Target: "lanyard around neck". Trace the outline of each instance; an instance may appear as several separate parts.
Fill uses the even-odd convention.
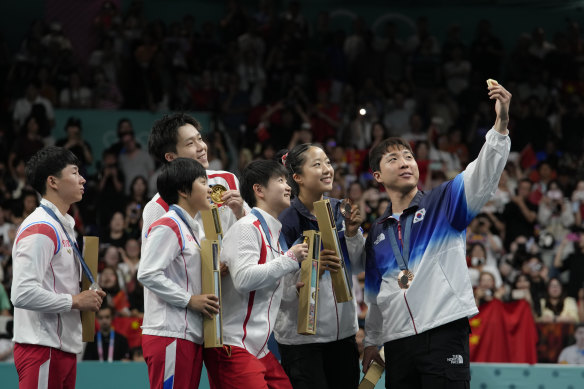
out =
[[[271,237],[270,231],[265,220],[263,216],[258,210],[254,208],[251,212],[254,216],[256,216],[259,221],[268,242],[268,244],[273,251],[273,248],[271,242],[270,235]],[[288,251],[288,247],[282,233],[280,233],[279,238],[279,243],[280,247],[284,252]]]
[[[393,253],[399,266],[400,270],[408,270],[409,252],[410,235],[414,214],[416,212],[411,212],[406,216],[405,221],[405,226],[402,240],[403,255],[398,246],[393,227],[391,229],[388,233]],[[399,224],[401,219],[401,218],[397,220]]]
[[[113,362],[114,347],[115,335],[114,330],[110,329],[109,343],[108,348],[108,362]],[[103,353],[102,336],[101,331],[97,333],[97,344],[99,360],[103,362]]]
[[[44,209],[52,218],[58,222],[61,227],[73,250],[82,267],[82,269],[87,278],[91,283],[91,284],[95,284],[95,280],[79,249],[76,242],[73,242],[64,226],[53,210],[45,205],[41,204],[40,207]]]
[[[200,247],[200,245],[184,214],[183,213],[178,207],[174,205],[170,205],[168,209],[175,211],[175,212],[184,223],[186,225],[196,244]]]

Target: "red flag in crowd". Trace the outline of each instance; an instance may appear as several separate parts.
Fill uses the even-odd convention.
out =
[[[537,342],[537,332],[534,319],[529,305],[525,300],[521,300],[508,303],[503,303],[497,299],[480,306],[478,315],[470,319],[472,332],[469,339],[470,347],[470,361],[476,362],[521,363],[537,363],[537,358],[536,346]]]

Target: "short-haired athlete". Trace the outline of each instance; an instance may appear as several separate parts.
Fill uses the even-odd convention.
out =
[[[142,342],[143,354],[149,370],[150,388],[198,388],[203,360],[203,315],[211,316],[219,311],[218,296],[207,294],[201,294],[201,258],[200,243],[204,236],[202,229],[194,219],[196,214],[210,207],[210,191],[204,167],[194,159],[178,158],[163,167],[162,171],[157,180],[157,186],[162,199],[169,205],[169,211],[151,225],[144,242],[144,247],[137,278],[144,286],[144,318],[142,328]]]
[[[495,101],[496,120],[494,126],[486,135],[486,140],[477,158],[452,180],[426,192],[418,190],[418,166],[408,143],[401,138],[390,138],[383,141],[370,151],[370,165],[377,182],[382,183],[391,200],[386,212],[372,226],[366,241],[366,267],[365,296],[369,309],[366,317],[363,366],[365,372],[373,358],[379,361],[378,346],[385,346],[386,388],[468,388],[470,384],[469,359],[469,317],[478,313],[466,264],[465,235],[466,227],[493,194],[506,163],[510,148],[510,141],[507,128],[511,95],[503,86],[496,83],[488,87],[488,97]]]
[[[50,147],[39,151],[27,162],[26,169],[27,180],[42,197],[41,205],[25,219],[18,230],[13,248],[13,276],[11,292],[11,300],[14,306],[14,359],[19,378],[19,388],[74,388],[76,380],[76,355],[82,352],[82,331],[80,311],[99,311],[105,292],[91,290],[80,292],[80,283],[83,272],[75,241],[74,220],[67,212],[72,204],[82,199],[85,180],[79,173],[79,161],[69,150],[59,147]]]
[[[294,244],[289,250],[281,231],[282,225],[278,219],[279,214],[290,205],[291,190],[287,182],[287,171],[280,163],[269,160],[259,160],[252,163],[242,171],[241,189],[244,200],[254,207],[249,214],[234,224],[224,237],[221,259],[229,265],[230,277],[225,277],[222,282],[223,348],[209,348],[205,350],[205,362],[212,388],[224,389],[256,388],[261,389],[292,389],[290,382],[280,363],[268,349],[268,340],[273,330],[284,288],[283,275],[298,271],[300,262],[308,255],[308,247],[306,243]]]
[[[207,170],[209,164],[207,158],[207,147],[201,135],[202,128],[199,122],[190,115],[180,113],[165,116],[154,123],[148,142],[149,152],[163,163],[167,163],[178,157],[190,158],[196,160]],[[221,222],[224,233],[240,218],[249,212],[249,207],[244,202],[239,192],[239,183],[237,177],[232,173],[225,171],[206,170],[208,186],[221,185],[227,189],[222,196],[223,203],[218,205]],[[147,232],[151,224],[168,211],[168,205],[160,195],[156,194],[145,206],[143,214],[142,238]],[[200,215],[195,218],[200,221]]]

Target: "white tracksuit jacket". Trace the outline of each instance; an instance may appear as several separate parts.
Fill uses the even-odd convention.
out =
[[[51,347],[70,353],[82,353],[82,330],[79,310],[72,310],[72,295],[80,294],[81,267],[68,240],[65,235],[61,226],[43,209],[39,207],[23,221],[17,233],[12,251],[13,259],[13,278],[11,292],[11,300],[14,307],[14,342]],[[53,203],[43,198],[40,203],[52,209],[68,232],[69,236],[74,237],[74,219],[69,215],[63,216]]]
[[[453,179],[427,192],[418,192],[407,209],[400,216],[400,224],[408,215],[413,214],[409,246],[409,269],[415,274],[409,289],[399,289],[397,278],[400,270],[386,234],[397,234],[398,220],[392,217],[391,208],[373,224],[366,241],[366,267],[365,300],[369,307],[365,327],[366,333],[365,346],[380,346],[386,342],[421,333],[444,324],[478,313],[466,263],[466,227],[495,192],[499,180],[508,158],[510,147],[510,138],[491,129],[486,135],[486,140],[476,160],[470,163],[465,170]]]
[[[258,358],[262,358],[269,352],[267,344],[279,310],[283,287],[282,277],[299,269],[299,265],[291,250],[285,253],[279,245],[278,240],[282,226],[280,222],[259,208],[254,208],[262,214],[269,229],[272,246],[269,245],[259,221],[255,215],[249,214],[233,225],[225,235],[220,260],[228,264],[231,276],[222,278],[222,307],[224,344],[241,347]]]
[[[201,253],[199,244],[204,237],[203,229],[189,216],[187,212],[181,209],[196,237],[196,241],[191,235],[187,227],[175,211],[171,210],[152,224],[144,242],[140,266],[138,272],[138,279],[144,286],[144,305],[143,334],[184,339],[199,344],[203,344],[203,321],[201,313],[186,308],[191,296],[201,294]]]

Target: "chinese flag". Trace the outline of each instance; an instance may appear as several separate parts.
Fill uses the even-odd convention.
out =
[[[470,347],[470,361],[475,362],[530,363],[537,363],[537,331],[530,306],[525,300],[503,303],[499,300],[494,300],[479,307],[479,314],[469,320],[472,331],[469,339]]]

